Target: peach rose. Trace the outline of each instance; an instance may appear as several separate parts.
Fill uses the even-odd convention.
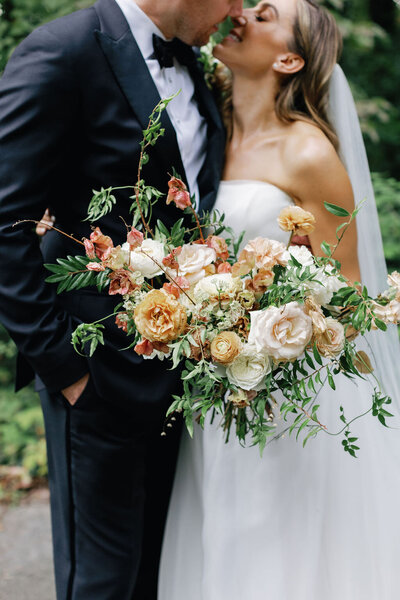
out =
[[[331,357],[340,354],[344,348],[345,342],[345,331],[343,325],[332,317],[326,317],[326,331],[321,335],[316,337],[316,345],[320,354],[325,357]]]
[[[249,337],[249,343],[253,343],[256,347],[258,352],[263,352],[271,356],[277,361],[289,361],[298,358],[304,351],[312,336],[312,319],[307,315],[303,306],[296,302],[292,302],[282,307],[270,307],[263,311],[255,311],[251,312],[251,327]]]
[[[213,360],[221,364],[229,364],[239,355],[242,345],[242,343],[239,337],[236,333],[230,331],[226,331],[218,334],[211,343],[211,355]]]
[[[283,266],[287,266],[288,256],[285,245],[277,241],[265,238],[257,237],[246,245],[239,256],[238,262],[233,267],[233,275],[240,276],[247,274],[255,267],[259,270],[271,271],[274,266],[278,264]]]
[[[134,310],[134,320],[138,330],[144,338],[152,342],[160,342],[167,343],[176,339],[183,333],[187,323],[187,318],[185,309],[174,297],[161,290],[151,290]]]
[[[279,226],[283,231],[292,232],[301,236],[306,236],[313,232],[315,228],[315,218],[313,214],[297,206],[290,206],[283,209],[277,219]]]

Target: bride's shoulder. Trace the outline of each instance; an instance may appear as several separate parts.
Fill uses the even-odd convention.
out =
[[[317,171],[328,168],[329,170],[334,169],[341,168],[342,165],[335,149],[331,142],[319,128],[310,123],[301,121],[297,121],[291,124],[289,136],[286,136],[283,148],[284,157],[287,168],[295,174],[306,173],[310,174]]]

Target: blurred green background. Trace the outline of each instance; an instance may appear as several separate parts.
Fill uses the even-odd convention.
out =
[[[386,256],[389,269],[400,269],[400,19],[400,8],[393,0],[326,0],[323,4],[334,13],[344,36],[344,48],[342,65],[349,79],[356,99],[370,162],[379,211]],[[30,477],[39,479],[47,474],[43,424],[38,398],[30,387],[15,395],[13,391],[15,348],[0,325],[0,501],[7,496],[7,486],[10,479],[10,466],[18,465],[23,468],[18,471],[22,488],[31,485]],[[94,3],[87,0],[0,0],[0,74],[16,45],[38,25]],[[247,0],[246,6],[256,5],[257,1]]]

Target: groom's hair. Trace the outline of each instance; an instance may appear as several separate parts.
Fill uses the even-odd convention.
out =
[[[289,49],[304,58],[304,67],[298,72],[283,79],[282,84],[276,99],[276,114],[282,120],[288,122],[299,120],[311,122],[319,127],[337,149],[338,141],[335,131],[328,118],[329,90],[329,83],[334,68],[340,56],[342,48],[342,38],[334,17],[326,10],[313,0],[298,0],[297,5],[297,11],[294,25],[292,39],[289,43]]]

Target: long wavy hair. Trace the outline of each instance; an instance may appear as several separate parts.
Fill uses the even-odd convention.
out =
[[[278,117],[281,121],[288,123],[298,120],[309,122],[319,127],[337,150],[339,141],[328,116],[329,92],[329,83],[334,68],[340,56],[342,48],[342,37],[333,16],[312,0],[297,0],[297,10],[293,30],[293,36],[288,45],[290,51],[299,55],[305,60],[305,65],[299,72],[292,75],[282,77],[280,87],[276,97],[275,110]],[[232,82],[231,77],[224,66],[218,66],[215,72],[215,82],[222,112],[227,128],[229,139],[232,133]]]

